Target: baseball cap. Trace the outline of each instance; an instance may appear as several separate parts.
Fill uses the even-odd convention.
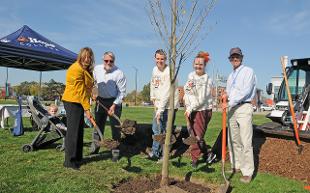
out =
[[[234,54],[237,54],[241,56],[243,56],[241,49],[238,47],[234,47],[236,48],[231,48],[230,53],[229,57],[230,56]]]

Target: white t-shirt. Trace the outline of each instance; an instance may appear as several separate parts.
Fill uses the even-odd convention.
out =
[[[212,86],[212,81],[210,77],[205,73],[205,74],[200,76],[195,73],[196,72],[192,72],[188,75],[188,79],[184,87],[184,99],[186,110],[187,112],[198,111],[206,110],[208,109],[212,109],[212,96],[211,92]]]
[[[168,66],[163,70],[165,71],[160,71],[157,66],[155,66],[152,72],[152,76],[150,86],[150,99],[154,101],[155,101],[154,105],[157,109],[157,113],[163,112],[164,110],[169,108],[169,103],[170,77],[169,66]],[[179,95],[177,87],[177,80],[176,82],[175,99],[175,103],[174,106],[176,110],[179,106]]]

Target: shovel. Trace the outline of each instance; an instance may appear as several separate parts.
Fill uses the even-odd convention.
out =
[[[133,135],[135,133],[136,129],[136,121],[126,119],[123,123],[118,116],[113,113],[111,116],[116,119],[119,123],[120,125],[116,127],[122,128],[121,129],[121,130],[124,134],[129,135]],[[109,112],[109,109],[105,106],[98,100],[95,101],[98,103],[104,110],[105,108],[105,111]]]
[[[96,123],[94,119],[92,118],[88,120],[92,121],[91,122],[94,128],[97,132],[100,138],[100,141],[96,140],[95,141],[95,142],[98,146],[105,147],[109,149],[114,149],[119,146],[119,142],[112,140],[104,140],[103,137],[102,133]]]
[[[183,143],[190,146],[191,145],[197,144],[199,140],[197,138],[194,132],[194,131],[191,126],[189,118],[187,116],[186,120],[187,124],[187,129],[190,136],[185,139],[183,139]]]
[[[286,75],[285,61],[284,57],[281,57],[282,70],[283,72],[285,83],[288,99],[290,111],[291,112],[291,116],[293,124],[294,133],[297,147],[298,153],[299,154],[301,154],[303,147],[300,140],[299,133],[297,126],[297,122],[295,114],[294,105],[293,103],[291,94],[288,81],[287,74]]]
[[[155,141],[159,142],[162,146],[165,142],[166,135],[165,133],[161,133],[160,121],[157,121],[157,129],[159,132],[159,134],[153,135],[152,134],[152,139]],[[171,135],[170,145],[171,143],[171,145],[175,143],[176,141],[176,137],[173,135]],[[156,117],[153,118],[156,119]]]
[[[226,193],[230,187],[230,183],[227,178],[225,174],[225,169],[226,151],[226,135],[227,131],[226,127],[227,111],[226,113],[227,107],[227,96],[225,93],[221,96],[222,104],[222,141],[222,154],[221,169],[223,177],[225,181],[225,184],[222,184],[219,188],[218,193]]]

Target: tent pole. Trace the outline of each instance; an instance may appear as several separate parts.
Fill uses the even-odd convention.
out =
[[[5,101],[9,95],[8,81],[8,66],[6,69],[6,76],[5,89]]]
[[[41,90],[42,78],[42,71],[40,71],[40,75],[39,84],[38,97],[40,101]]]

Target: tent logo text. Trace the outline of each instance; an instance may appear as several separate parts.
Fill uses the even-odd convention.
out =
[[[7,43],[9,43],[11,41],[5,38],[3,39],[1,39],[0,42]]]
[[[21,36],[19,37],[18,37],[17,41],[25,43],[25,42],[29,42],[29,39],[27,37]]]
[[[36,38],[28,37],[21,36],[17,39],[21,44],[26,43],[27,46],[31,46],[32,45],[36,47],[39,46],[43,47],[41,46],[43,46],[47,48],[54,49],[56,49],[57,50],[55,45],[50,43],[48,43],[44,41],[40,40]]]

